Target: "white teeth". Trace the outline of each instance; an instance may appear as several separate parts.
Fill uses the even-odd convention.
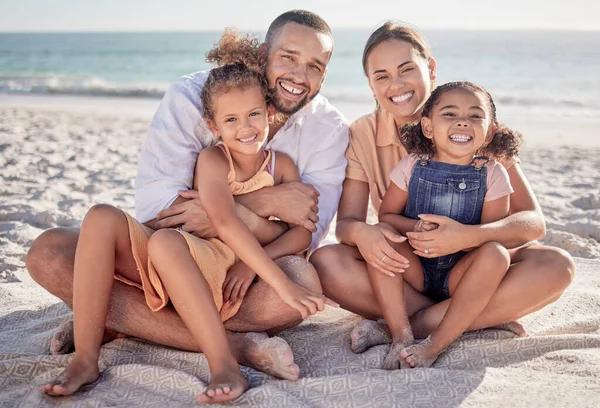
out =
[[[449,136],[450,139],[457,142],[467,142],[471,140],[472,138],[472,136],[463,134],[453,134]]]
[[[296,88],[282,82],[279,84],[287,91],[293,94],[298,95],[302,94],[304,91],[300,89]]]
[[[246,139],[239,139],[240,142],[245,143],[253,141],[257,136],[255,135],[251,137]]]
[[[410,91],[412,92],[408,92],[402,95],[391,97],[392,101],[395,103],[399,103],[403,102],[407,100],[412,96],[414,92]]]

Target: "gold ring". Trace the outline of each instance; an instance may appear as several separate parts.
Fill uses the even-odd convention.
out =
[[[383,262],[387,256],[385,253],[381,260]]]

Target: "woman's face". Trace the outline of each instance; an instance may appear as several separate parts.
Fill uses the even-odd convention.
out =
[[[393,115],[397,125],[402,125],[410,121],[418,119],[422,108],[431,92],[432,82],[435,78],[436,63],[433,57],[428,61],[418,54],[410,43],[399,40],[388,40],[379,44],[372,49],[367,59],[367,72],[369,84],[379,105]]]

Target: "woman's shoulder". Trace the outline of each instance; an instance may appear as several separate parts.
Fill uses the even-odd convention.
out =
[[[354,121],[350,125],[351,140],[360,138],[371,137],[376,133],[377,127],[377,110],[372,112],[364,115]]]

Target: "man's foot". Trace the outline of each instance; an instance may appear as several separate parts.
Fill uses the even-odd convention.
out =
[[[243,342],[241,359],[240,363],[281,379],[296,381],[299,377],[299,367],[294,362],[293,352],[287,342],[279,337],[274,337],[270,338],[266,333],[246,333],[240,335]]]
[[[525,328],[522,323],[516,320],[515,320],[504,323],[490,327],[490,329],[496,329],[509,331],[513,333],[518,337],[526,337],[527,333]]]
[[[354,353],[361,353],[374,346],[384,344],[388,344],[392,342],[392,338],[388,327],[382,319],[379,321],[365,319],[360,322],[357,325],[353,330],[351,334],[351,348]]]
[[[431,366],[438,358],[442,351],[437,351],[432,342],[430,336],[421,342],[407,347],[404,350],[400,351],[400,357],[405,360],[410,368],[421,367],[425,368]]]
[[[50,344],[50,354],[54,355],[59,354],[67,354],[74,351],[74,330],[72,317],[68,320],[61,323],[52,336]],[[116,339],[129,337],[127,335],[107,329],[105,329],[104,336],[102,342],[103,344]]]
[[[249,387],[247,379],[243,375],[237,365],[236,366],[211,375],[211,380],[207,387],[206,391],[201,394],[197,397],[198,402],[211,404],[216,403],[220,403],[232,401],[241,396]]]
[[[53,381],[41,386],[40,390],[48,395],[57,396],[62,396],[71,395],[83,385],[91,383],[95,381],[99,378],[99,374],[98,363],[96,359],[79,358],[76,356],[63,372]]]

